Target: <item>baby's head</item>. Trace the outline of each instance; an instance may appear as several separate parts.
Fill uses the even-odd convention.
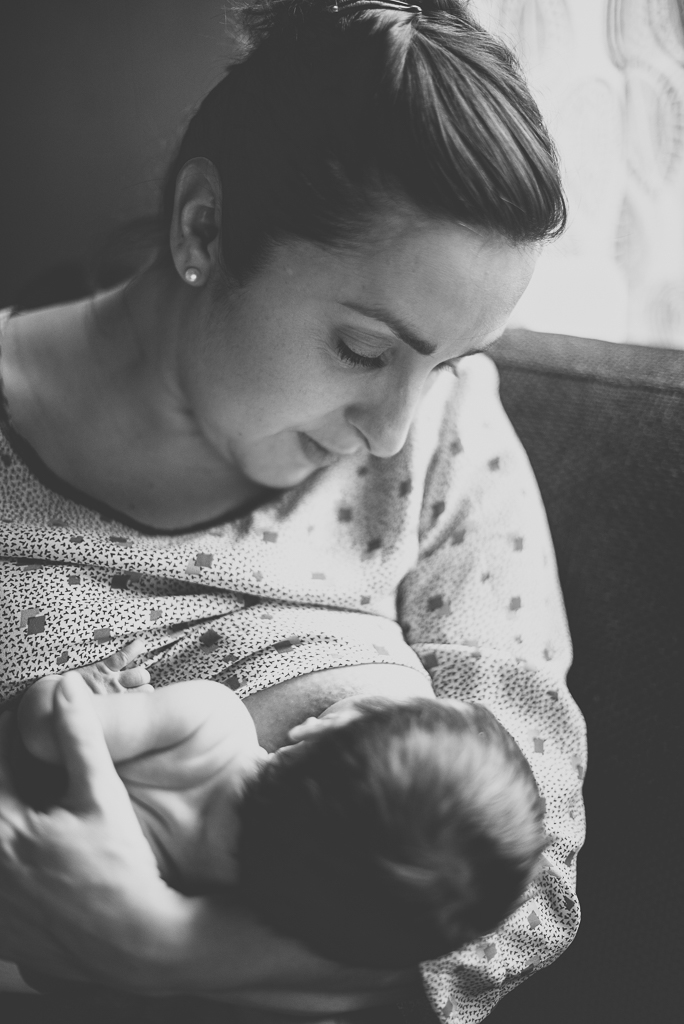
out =
[[[546,843],[542,819],[542,803],[531,770],[514,740],[483,706],[420,697],[400,704],[379,699],[343,701],[338,713],[298,732],[309,737],[277,754],[247,786],[240,809],[241,831],[238,850],[239,881],[245,900],[263,922],[333,960],[364,967],[403,967],[440,956],[493,929],[512,911],[534,873]]]

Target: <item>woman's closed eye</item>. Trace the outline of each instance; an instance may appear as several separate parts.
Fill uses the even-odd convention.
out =
[[[458,359],[455,360],[448,361],[438,364],[434,369],[435,372],[439,372],[446,371],[451,373],[458,378]]]
[[[341,361],[349,365],[369,369],[379,369],[386,365],[385,352],[376,356],[368,356],[351,349],[339,336],[336,341],[337,354]]]
[[[336,342],[337,354],[341,361],[351,366],[369,369],[380,369],[387,365],[386,352],[375,356],[364,355],[349,347],[343,339],[337,338]],[[458,377],[458,360],[451,360],[439,364],[433,369],[437,372],[446,371]]]

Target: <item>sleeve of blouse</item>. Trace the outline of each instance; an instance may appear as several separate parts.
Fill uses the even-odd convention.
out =
[[[551,840],[544,870],[527,891],[525,903],[495,932],[442,959],[422,965],[424,984],[434,1008],[445,1023],[472,1024],[485,1018],[500,998],[536,970],[551,963],[571,943],[581,918],[575,890],[576,857],[585,836],[581,790],[586,755],[584,721],[566,686],[565,677],[571,661],[571,647],[548,526],[538,488],[525,453],[499,401],[497,372],[489,358],[479,355],[462,362],[458,397],[445,418],[437,456],[428,475],[422,517],[419,562],[403,581],[399,596],[400,621],[411,645],[431,674],[436,695],[479,701],[489,707],[517,741],[532,767],[546,805],[546,830]]]

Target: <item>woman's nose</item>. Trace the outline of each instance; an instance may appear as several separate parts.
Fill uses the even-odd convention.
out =
[[[421,396],[421,388],[393,392],[379,403],[351,407],[347,412],[347,421],[363,436],[372,455],[382,458],[387,458],[396,454],[403,448]]]

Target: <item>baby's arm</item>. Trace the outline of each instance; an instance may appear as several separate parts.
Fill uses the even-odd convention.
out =
[[[191,680],[155,690],[144,688],[116,693],[97,694],[89,692],[102,727],[112,760],[118,762],[176,746],[190,739],[213,716],[230,714],[229,704],[240,699],[220,685],[206,680]],[[18,710],[18,724],[23,741],[29,752],[39,759],[53,763],[62,763],[62,758],[53,727],[53,702],[55,692],[63,677],[54,675],[38,680],[24,695]],[[87,685],[78,672],[70,672],[67,677],[76,677],[85,689]]]

